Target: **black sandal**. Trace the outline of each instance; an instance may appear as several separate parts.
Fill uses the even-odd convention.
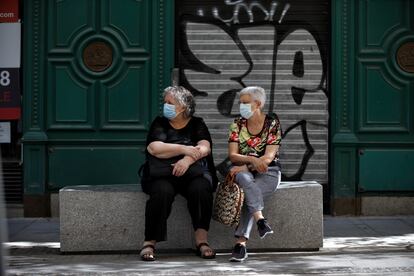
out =
[[[149,261],[147,262],[155,261],[155,256],[154,258],[155,253],[155,249],[154,245],[149,244],[144,246],[141,249],[140,256],[142,261]],[[144,250],[148,248],[152,248],[152,254],[149,253],[149,250],[147,250],[147,253],[143,253]]]
[[[214,250],[210,247],[208,243],[204,243],[204,242],[196,246],[196,255],[204,259],[214,259],[216,256],[216,254]],[[202,247],[205,246],[209,248],[212,253],[212,255],[207,255],[202,253],[201,251],[201,247]],[[209,250],[207,249],[203,251],[205,252],[204,253]]]

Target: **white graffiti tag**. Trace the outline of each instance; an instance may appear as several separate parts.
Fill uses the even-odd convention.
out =
[[[233,23],[234,24],[240,24],[239,15],[242,8],[248,15],[249,19],[249,23],[253,23],[255,20],[253,10],[257,9],[262,12],[264,15],[263,21],[274,21],[274,19],[278,5],[278,1],[272,1],[270,5],[269,10],[265,8],[262,4],[256,1],[247,4],[244,0],[231,1],[233,0],[224,0],[225,4],[229,6],[234,6],[233,10],[233,14],[231,18],[225,19],[220,16],[220,10],[216,7],[212,7],[212,13],[213,17],[222,21],[229,25]],[[288,3],[284,5],[284,6],[279,18],[278,23],[282,23],[283,19],[290,8],[290,4]],[[201,7],[197,11],[198,16],[204,16],[204,11]]]

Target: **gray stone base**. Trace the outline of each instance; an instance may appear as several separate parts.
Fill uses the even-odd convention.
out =
[[[407,215],[414,215],[414,197],[387,197],[383,196],[379,197],[380,196],[374,197],[361,197],[361,215],[368,216],[384,216]]]
[[[116,251],[139,250],[144,239],[145,205],[148,196],[142,192],[139,185],[102,185],[100,186],[72,186],[61,189],[59,194],[60,214],[60,239],[62,252],[103,251]],[[256,229],[253,230],[249,244],[249,249],[296,250],[316,250],[323,246],[322,186],[316,182],[282,182],[277,191],[265,204],[264,214],[274,229],[274,234],[266,236],[264,240],[259,239]],[[157,244],[157,248],[164,249],[181,249],[194,248],[194,237],[190,219],[184,198],[177,196],[173,206],[173,210],[168,221],[168,241]],[[209,233],[209,241],[212,247],[218,250],[230,250],[234,243],[233,229],[212,221]]]

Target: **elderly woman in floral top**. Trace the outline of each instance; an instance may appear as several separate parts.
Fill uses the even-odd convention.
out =
[[[233,249],[230,261],[242,261],[247,258],[246,244],[253,226],[254,221],[256,221],[260,238],[264,238],[268,234],[274,233],[263,215],[264,203],[263,199],[275,192],[281,179],[281,167],[278,157],[279,148],[281,141],[282,132],[279,120],[276,114],[265,115],[262,111],[265,104],[266,96],[264,89],[260,87],[247,87],[240,91],[240,111],[241,117],[235,119],[230,126],[229,135],[229,158],[233,165],[229,173],[235,174],[235,179],[237,183],[245,192],[245,200],[241,215],[241,220],[235,231],[236,243]]]

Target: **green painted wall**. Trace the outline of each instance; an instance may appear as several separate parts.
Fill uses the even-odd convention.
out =
[[[23,110],[24,180],[25,195],[44,195],[63,186],[83,184],[91,185],[125,183],[137,183],[136,170],[142,160],[146,133],[153,117],[159,113],[161,92],[170,82],[174,48],[174,1],[162,0],[125,1],[105,0],[74,0],[58,1],[26,0],[24,6],[23,68],[24,72]],[[394,192],[414,192],[411,165],[414,154],[414,74],[402,70],[395,59],[400,45],[414,40],[414,2],[407,0],[337,0],[331,2],[332,11],[331,80],[330,167],[333,214],[358,213],[358,200],[361,196]],[[112,49],[112,64],[103,72],[92,72],[83,62],[84,49],[93,41],[103,42]]]
[[[414,73],[405,72],[397,63],[397,50],[406,43],[414,40],[414,2],[407,0],[388,1],[384,0],[340,0],[332,2],[332,57],[331,148],[331,164],[332,206],[335,214],[358,213],[360,197],[386,192],[414,192],[413,164],[414,156]]]

